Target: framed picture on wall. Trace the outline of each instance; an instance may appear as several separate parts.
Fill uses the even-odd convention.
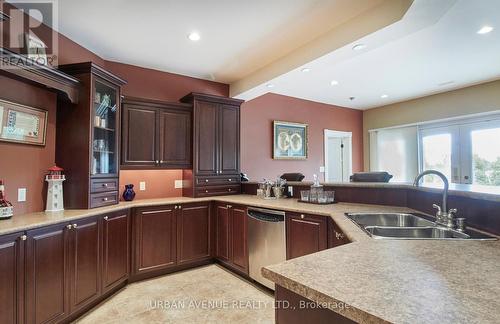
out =
[[[47,111],[10,102],[2,100],[0,100],[0,141],[14,142],[26,144],[39,145],[45,145],[46,138],[47,116],[48,115]]]
[[[274,121],[273,126],[273,159],[290,159],[299,160],[307,159],[308,125],[304,124],[280,121]]]

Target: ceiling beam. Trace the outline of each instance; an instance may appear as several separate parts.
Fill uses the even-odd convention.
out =
[[[281,75],[299,67],[355,41],[361,38],[396,22],[402,19],[405,14],[412,4],[413,0],[381,0],[379,4],[330,30],[321,36],[302,46],[296,49],[285,56],[259,69],[245,77],[237,81],[230,84],[230,96],[235,97],[253,88],[269,81]]]

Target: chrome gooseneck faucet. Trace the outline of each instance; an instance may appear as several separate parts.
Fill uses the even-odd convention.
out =
[[[457,212],[457,209],[453,209],[447,210],[447,204],[449,184],[448,180],[444,174],[438,171],[434,170],[427,170],[422,172],[415,178],[414,182],[414,186],[419,186],[420,181],[424,176],[433,174],[439,176],[442,180],[444,184],[442,199],[442,205],[438,206],[437,204],[433,204],[433,208],[437,209],[436,216],[436,223],[442,225],[446,226],[449,228],[455,228],[455,221],[454,216]]]

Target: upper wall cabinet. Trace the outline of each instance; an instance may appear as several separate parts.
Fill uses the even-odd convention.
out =
[[[61,70],[77,78],[81,84],[78,104],[74,105],[65,101],[58,101],[56,144],[56,163],[64,169],[67,179],[64,184],[65,190],[65,207],[70,208],[91,208],[114,204],[118,203],[118,197],[120,118],[121,87],[125,81],[91,62],[59,66]]]
[[[192,157],[191,141],[192,135],[192,106],[188,104],[172,103],[133,98],[125,98],[123,102],[122,131],[122,153],[121,163],[123,169],[154,169],[158,168],[171,169],[187,169],[192,167]]]
[[[235,193],[239,193],[240,153],[240,106],[243,101],[231,98],[195,93],[192,93],[181,99],[181,101],[193,104],[193,125],[194,129],[193,146],[193,172],[186,177],[193,177],[190,182],[193,186],[185,190],[184,194],[190,196],[206,196]]]

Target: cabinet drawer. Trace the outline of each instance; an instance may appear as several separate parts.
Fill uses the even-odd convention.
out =
[[[112,192],[98,193],[94,194],[90,194],[90,208],[102,207],[103,206],[113,205],[118,203],[118,194],[117,190]]]
[[[91,179],[91,193],[106,192],[113,191],[117,191],[118,189],[118,179],[116,178],[108,178],[106,179]]]
[[[226,185],[239,184],[240,182],[240,176],[238,175],[233,175],[235,176],[215,177],[196,177],[196,185],[199,186],[216,186],[214,185],[222,186]]]
[[[219,195],[238,194],[241,192],[241,187],[239,184],[237,185],[222,186],[206,187],[200,187],[196,188],[196,196],[198,197],[211,196]]]

